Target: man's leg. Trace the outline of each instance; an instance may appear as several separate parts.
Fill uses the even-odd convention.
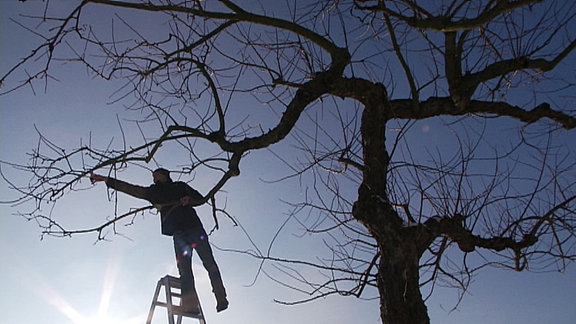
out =
[[[202,232],[197,235],[197,240],[194,241],[196,250],[202,262],[204,267],[207,271],[210,279],[214,295],[215,295],[217,303],[217,311],[219,312],[227,309],[229,303],[226,297],[227,297],[226,291],[222,280],[220,272],[213,255],[211,248],[209,244],[207,235],[203,229]]]
[[[186,312],[197,314],[199,313],[199,302],[195,290],[194,279],[191,266],[191,259],[193,250],[185,233],[175,233],[173,236],[177,265],[179,271],[181,284],[181,303],[182,309]]]

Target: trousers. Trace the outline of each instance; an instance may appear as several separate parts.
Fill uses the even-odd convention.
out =
[[[208,273],[213,292],[217,300],[221,300],[226,298],[226,291],[222,280],[220,271],[213,255],[212,250],[208,241],[208,235],[202,227],[198,227],[182,231],[178,231],[173,234],[174,247],[176,256],[177,266],[179,271],[181,283],[181,291],[183,299],[196,299],[194,277],[192,270],[192,256],[194,250],[198,254],[204,267]]]

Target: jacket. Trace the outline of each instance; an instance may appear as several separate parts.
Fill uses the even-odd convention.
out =
[[[131,184],[124,181],[112,178],[108,178],[106,185],[110,188],[123,192],[136,198],[147,200],[160,210],[161,218],[161,228],[162,234],[170,236],[179,231],[184,231],[199,227],[204,228],[194,208],[190,205],[182,206],[179,199],[185,196],[190,196],[192,205],[195,201],[203,199],[203,196],[197,191],[184,182],[170,182],[154,184],[147,187]]]

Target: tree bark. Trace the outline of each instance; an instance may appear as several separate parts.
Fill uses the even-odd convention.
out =
[[[405,227],[389,202],[383,201],[376,196],[370,194],[368,190],[361,189],[358,200],[354,207],[354,214],[370,231],[377,241],[379,248],[380,259],[378,267],[378,289],[380,297],[380,311],[382,324],[425,324],[429,323],[428,313],[420,291],[419,282],[419,260],[422,254],[422,245],[418,243],[425,241],[427,233],[423,231],[421,227]]]
[[[401,323],[412,324],[425,324],[429,323],[428,313],[419,288],[419,266],[418,268],[419,255],[416,249],[411,249],[408,245],[411,238],[403,238],[399,236],[402,241],[396,240],[391,240],[381,243],[380,247],[381,251],[378,279],[378,288],[380,296],[380,306],[382,324],[397,324]]]
[[[386,130],[388,120],[394,116],[384,88],[374,84],[374,86],[364,88],[365,92],[363,96],[358,97],[365,105],[362,118],[361,128],[364,164],[363,173],[363,180],[358,192],[358,198],[354,206],[353,213],[354,217],[364,224],[378,243],[380,256],[377,285],[380,297],[380,307],[382,323],[397,324],[401,323],[412,324],[429,323],[429,319],[425,305],[419,289],[419,261],[422,251],[417,234],[424,235],[420,227],[407,227],[388,199],[387,186],[387,177],[390,158],[386,148]]]
[[[379,196],[373,195],[365,187],[359,191],[359,198],[355,204],[353,213],[370,231],[375,238],[379,247],[380,259],[378,267],[378,289],[380,297],[380,309],[382,324],[425,324],[429,323],[428,313],[420,291],[419,282],[419,260],[422,254],[422,244],[427,238],[427,233],[423,231],[421,227],[407,227],[402,224],[401,220],[388,201],[382,200]]]

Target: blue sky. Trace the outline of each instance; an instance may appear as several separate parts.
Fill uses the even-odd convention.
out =
[[[0,246],[2,258],[0,265],[0,322],[4,324],[29,323],[63,324],[122,323],[144,323],[157,280],[166,274],[176,275],[171,238],[160,235],[158,219],[150,213],[137,217],[132,225],[117,228],[121,235],[109,235],[109,241],[96,242],[95,235],[80,235],[69,238],[40,238],[40,231],[36,224],[14,214],[23,208],[1,204],[0,209]],[[47,92],[37,87],[35,95],[27,88],[0,98],[0,160],[20,163],[27,160],[26,154],[37,145],[38,137],[35,127],[47,137],[64,146],[76,147],[81,139],[91,137],[95,142],[106,143],[112,134],[118,134],[117,120],[126,117],[121,107],[110,103],[109,96],[115,85],[93,80],[71,65],[56,66],[60,80],[49,83]],[[253,249],[242,229],[222,218],[221,228],[210,237],[230,296],[230,309],[217,314],[205,271],[198,262],[194,266],[198,289],[209,323],[376,323],[380,322],[377,301],[338,297],[331,297],[299,306],[285,306],[274,303],[274,299],[295,300],[305,297],[280,286],[262,275],[257,277],[259,262],[245,255],[223,251],[231,249]],[[456,290],[440,289],[427,303],[432,323],[573,323],[576,318],[574,303],[576,287],[576,268],[572,265],[566,273],[553,272],[540,274],[520,273],[488,269],[480,273],[457,309],[451,311],[457,300]],[[226,205],[260,248],[266,248],[286,218],[287,207],[281,200],[287,197],[298,197],[302,192],[296,181],[272,184],[261,180],[276,178],[277,166],[267,151],[253,153],[243,164],[242,175],[226,185]],[[87,227],[95,225],[114,213],[114,202],[108,200],[105,185],[91,186],[87,179],[83,186],[88,189],[68,195],[52,212],[70,227]],[[20,2],[0,3],[0,73],[4,72],[32,47],[37,40],[19,29],[7,19],[17,13]],[[295,237],[300,225],[290,221],[272,248],[275,256],[314,255],[320,248],[313,238]],[[130,168],[120,176],[126,180],[144,185],[151,183],[150,173],[140,168]],[[171,169],[172,158],[180,152],[168,148],[157,158],[160,163]],[[119,209],[144,206],[143,202],[124,196],[119,196]],[[199,176],[192,184],[203,193],[208,189],[210,180]],[[208,208],[200,208],[199,212],[207,228],[211,228],[212,222]],[[2,200],[9,200],[14,195],[3,181],[0,186]],[[166,313],[157,309],[154,323],[163,323]],[[18,175],[3,166],[3,171],[10,177]],[[16,178],[21,184],[28,179]],[[266,267],[273,274],[274,268]]]

